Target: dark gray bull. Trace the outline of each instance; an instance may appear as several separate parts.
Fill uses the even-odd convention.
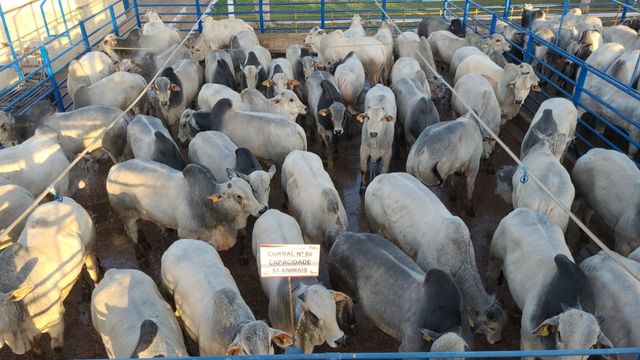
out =
[[[155,161],[169,166],[177,170],[183,170],[185,163],[178,147],[172,139],[170,133],[163,125],[160,119],[150,116],[142,115],[137,115],[129,124],[127,128],[127,142],[131,148],[133,155],[136,159],[143,159]]]
[[[205,59],[205,82],[224,85],[236,91],[238,91],[233,62],[231,56],[224,50],[212,50],[207,55]]]
[[[461,352],[468,350],[468,346],[462,335],[462,300],[460,290],[451,276],[438,269],[431,269],[426,275],[413,261],[398,248],[380,235],[347,232],[339,236],[331,249],[327,260],[329,273],[332,284],[338,289],[356,299],[366,315],[379,329],[401,342],[399,352],[447,351]]]
[[[56,112],[56,108],[47,100],[43,100],[32,105],[23,115],[16,115],[2,111],[0,111],[0,148],[14,146],[23,142],[33,135],[36,129],[44,118]]]
[[[315,120],[318,132],[324,144],[327,148],[331,145],[334,149],[334,153],[337,153],[337,143],[344,130],[343,128],[345,116],[346,107],[341,95],[337,89],[338,88],[334,78],[330,73],[322,71],[316,71],[309,76],[306,81],[307,92],[311,113]]]
[[[450,22],[440,17],[433,16],[423,17],[418,27],[418,36],[428,38],[430,34],[436,31],[442,30],[446,30],[454,34],[459,37],[464,37],[465,33],[463,29],[462,23],[460,19],[452,19]]]
[[[439,114],[431,99],[430,95],[425,92],[423,87],[418,81],[408,78],[403,78],[391,85],[396,98],[398,113],[398,119],[404,130],[397,132],[400,137],[403,133],[407,147],[411,146],[427,126],[440,122]]]

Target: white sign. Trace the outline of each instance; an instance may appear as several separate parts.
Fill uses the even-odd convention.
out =
[[[277,244],[262,244],[259,249],[260,253],[260,273],[261,277],[315,277],[319,275],[320,245],[311,245],[297,244],[293,245]]]

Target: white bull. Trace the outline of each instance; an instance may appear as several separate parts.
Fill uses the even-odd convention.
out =
[[[68,93],[71,99],[73,99],[77,88],[81,85],[90,86],[95,83],[113,73],[114,69],[111,59],[105,53],[98,51],[91,51],[81,57],[80,59],[71,61],[68,66],[67,87]]]
[[[122,110],[127,110],[130,105],[137,99],[140,94],[144,92],[147,84],[144,78],[140,75],[122,71],[118,71],[99,80],[89,86],[81,85],[77,86],[75,95],[73,98],[73,109],[77,109],[93,105],[100,105],[118,108]],[[145,93],[135,104],[131,110],[136,114],[146,114],[147,110],[147,97]]]
[[[33,203],[34,199],[33,195],[23,188],[19,186],[7,183],[7,184],[2,183],[6,180],[0,176],[0,232],[2,232],[24,211]],[[0,250],[16,241],[20,235],[25,225],[26,217],[4,237],[0,238]]]

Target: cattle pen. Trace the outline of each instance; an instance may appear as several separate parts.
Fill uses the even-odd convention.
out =
[[[594,147],[609,148],[625,153],[640,149],[640,138],[633,135],[640,132],[640,120],[626,110],[585,86],[587,79],[595,77],[601,79],[610,89],[624,95],[624,100],[640,103],[640,56],[626,82],[596,68],[537,34],[519,22],[524,3],[507,0],[503,2],[475,0],[434,1],[396,0],[325,0],[226,1],[188,0],[116,0],[99,11],[79,19],[65,19],[65,2],[58,1],[60,21],[64,22],[64,29],[53,35],[48,25],[53,21],[42,11],[40,21],[46,26],[47,40],[21,49],[17,46],[16,23],[11,20],[11,11],[5,12],[0,3],[0,15],[6,40],[7,62],[0,65],[0,80],[3,72],[13,79],[0,87],[0,110],[17,115],[26,114],[39,101],[48,100],[61,112],[73,110],[73,103],[67,89],[67,69],[70,62],[97,48],[107,33],[123,36],[145,23],[145,11],[155,9],[165,22],[173,25],[185,34],[195,25],[196,32],[202,32],[202,24],[196,21],[204,16],[242,19],[254,28],[261,42],[274,53],[283,53],[289,43],[300,42],[301,36],[314,26],[329,30],[348,28],[351,15],[358,12],[366,21],[365,30],[374,31],[384,19],[393,20],[402,30],[415,29],[424,16],[440,16],[446,19],[461,19],[464,28],[488,37],[503,23],[526,35],[525,43],[511,43],[512,48],[521,51],[521,57],[506,55],[516,62],[537,63],[536,73],[544,84],[540,93],[530,95],[521,110],[517,125],[506,133],[508,145],[518,147],[527,125],[542,102],[548,98],[559,96],[570,99],[584,114],[579,118],[570,158],[574,159]],[[461,353],[394,353],[397,343],[377,333],[375,340],[380,342],[373,353],[349,347],[348,352],[335,352],[327,346],[320,348],[325,353],[303,354],[288,352],[278,355],[244,356],[249,359],[327,359],[397,359],[412,358],[427,359],[464,358],[557,358],[569,356],[602,357],[617,355],[636,356],[640,360],[640,344],[633,348],[532,351],[503,350],[500,344],[480,347],[484,351],[472,351]],[[611,0],[586,3],[567,0],[563,3],[538,2],[534,5],[560,17],[560,23],[571,7],[584,7],[590,14],[600,16],[607,25],[618,24],[629,18],[640,16],[640,9],[635,2]],[[110,231],[114,221],[104,190],[82,193],[86,202],[90,203],[95,221],[105,225],[98,234]],[[355,204],[350,213],[350,227],[365,222],[357,186],[346,180],[344,174],[336,173],[337,183],[344,188],[345,202]],[[99,336],[92,334],[87,339],[73,342],[80,350],[72,353],[74,358],[99,358],[105,356]],[[264,304],[260,298],[261,289],[240,282],[255,282],[256,264],[246,268],[237,265],[233,271],[254,272],[251,276],[243,274],[237,280],[242,292],[250,293],[249,305]],[[535,46],[545,45],[551,54],[555,54],[576,64],[575,77],[564,73],[559,67],[535,55]],[[90,316],[86,310],[70,311],[72,319],[68,326],[78,323],[80,330],[68,329],[76,338],[92,327]],[[505,210],[504,203],[473,222],[477,229],[472,235],[484,236],[496,227],[482,225],[483,218],[496,216]],[[129,253],[123,260],[114,255],[102,262],[103,266],[113,268],[126,266],[135,261]],[[627,123],[626,128],[615,124],[596,110],[596,106],[607,110]],[[172,236],[147,227],[145,231],[161,238],[164,246],[171,243]],[[127,237],[120,231],[114,247],[119,254],[130,249],[122,244]],[[94,186],[105,178],[107,172],[103,168],[97,180],[93,178],[87,186]],[[14,359],[6,347],[0,350],[0,358]],[[162,252],[154,251],[150,260],[159,263]],[[155,266],[150,269],[155,281],[159,276],[159,267]],[[229,262],[238,252],[234,251],[222,259]],[[360,331],[372,331],[373,325],[364,325]],[[348,149],[357,152],[356,144],[347,143]],[[361,332],[359,346],[368,341]],[[631,159],[640,167],[640,156]],[[501,161],[509,158],[505,154],[500,154]],[[27,360],[31,355],[15,356]],[[222,356],[202,358],[230,359]],[[485,259],[480,261],[482,268],[487,264]],[[263,308],[258,314],[267,317]],[[486,185],[490,180],[478,178]],[[357,159],[346,157],[355,164]],[[74,301],[80,302],[77,292]],[[393,169],[401,168],[394,162]],[[488,247],[488,240],[481,246]]]

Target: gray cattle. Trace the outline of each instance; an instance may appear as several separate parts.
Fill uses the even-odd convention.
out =
[[[595,307],[595,313],[607,320],[600,323],[601,329],[608,337],[616,348],[634,347],[640,342],[640,331],[637,327],[634,320],[640,316],[640,283],[602,250],[596,254],[584,260],[579,267],[583,270],[592,288],[598,290],[593,292]],[[637,274],[640,273],[640,261],[615,254],[616,258]],[[637,355],[622,355],[619,359],[634,360]]]
[[[510,45],[501,34],[494,33],[486,39],[472,32],[467,32],[466,38],[460,38],[448,31],[444,31],[440,30],[430,34],[427,40],[431,46],[433,52],[434,58],[438,59],[447,65],[451,64],[454,53],[459,49],[466,46],[473,46],[481,49],[485,54],[500,53],[511,50]]]
[[[262,167],[254,155],[247,148],[238,148],[225,134],[215,131],[206,131],[197,134],[189,144],[189,157],[190,161],[204,166],[210,170],[215,178],[219,181],[225,180],[234,174],[229,171],[235,171],[235,174],[246,181],[250,184],[255,198],[263,206],[268,207],[268,203],[270,190],[270,183],[276,171],[275,165],[271,165],[267,172]]]
[[[280,114],[295,122],[298,116],[307,114],[307,108],[299,99],[295,92],[285,89],[268,100],[259,90],[248,88],[241,91],[240,97],[242,104],[247,111]]]
[[[265,322],[256,320],[251,310],[243,299],[233,278],[214,248],[197,240],[182,239],[173,243],[163,254],[161,262],[161,273],[163,286],[172,294],[177,308],[176,313],[182,321],[186,331],[192,339],[198,342],[200,355],[253,355],[274,353],[272,342],[284,349],[292,344],[292,337],[285,332],[271,328]]]
[[[504,274],[514,301],[522,311],[521,332],[521,349],[526,350],[567,349],[586,349],[596,346],[612,347],[611,342],[600,329],[599,322],[594,314],[593,291],[584,273],[575,263],[563,237],[562,230],[542,215],[527,209],[516,209],[503,219],[496,230],[491,243],[487,282],[497,281],[500,271]],[[564,356],[565,359],[574,360],[583,359],[585,356]],[[526,357],[527,360],[533,360],[535,357]]]
[[[566,151],[568,144],[573,140],[577,123],[577,110],[574,104],[570,100],[563,98],[550,98],[541,103],[531,122],[528,130],[523,139],[521,149],[521,157],[524,158],[533,147],[539,142],[544,141],[544,137],[550,137],[555,134],[559,134],[558,141],[552,149],[553,154],[561,160],[562,160]]]
[[[7,183],[17,185],[23,188],[34,196],[40,195],[70,163],[58,141],[58,133],[49,127],[39,127],[34,136],[21,144],[8,148],[0,150],[0,178],[4,178]],[[64,196],[69,194],[69,177],[65,176],[55,187],[57,193]]]
[[[428,186],[441,186],[449,177],[451,182],[451,194],[455,197],[454,174],[461,173],[465,178],[466,192],[465,207],[468,215],[474,216],[473,201],[473,193],[483,151],[482,135],[475,119],[471,118],[470,113],[455,120],[437,123],[425,128],[411,148],[406,162],[406,171],[417,178]]]
[[[300,82],[300,86],[294,88],[298,97],[304,101],[306,101],[306,89],[304,85],[307,76],[306,76],[303,64],[303,58],[308,57],[310,58],[310,54],[309,49],[305,48],[304,45],[298,44],[292,44],[287,48],[286,53],[286,58],[292,66],[294,78]]]
[[[534,181],[527,181],[522,178],[526,175],[522,167],[508,166],[504,165],[496,174],[497,181],[496,192],[507,202],[512,202],[514,209],[524,207],[547,216],[551,221],[560,227],[564,232],[568,229],[569,215],[545,192]],[[560,200],[565,208],[570,209],[575,196],[575,189],[571,181],[569,174],[551,150],[555,147],[551,144],[559,142],[556,138],[560,137],[562,143],[564,138],[556,134],[550,138],[546,138],[531,149],[522,161],[529,171],[535,175],[556,198]]]
[[[177,61],[185,59],[192,59],[191,52],[182,45],[176,44],[157,54],[146,54],[140,58],[136,59],[124,59],[113,66],[118,71],[129,71],[141,75],[148,82],[159,72],[165,68],[174,65]]]
[[[161,120],[152,116],[138,115],[132,119],[127,128],[127,142],[131,148],[134,158],[155,161],[166,165],[178,170],[183,170],[185,163],[179,149],[173,140],[169,132],[163,125]]]
[[[33,195],[22,187],[15,185],[1,183],[5,180],[0,176],[0,204],[3,204],[0,208],[0,232],[2,232],[16,219],[33,203],[34,199]],[[25,218],[7,234],[7,236],[0,238],[0,250],[8,246],[17,240],[25,226],[26,218]]]
[[[369,179],[370,181],[374,177],[378,167],[377,162],[382,161],[382,173],[387,173],[390,166],[394,136],[394,124],[397,114],[397,108],[394,94],[391,89],[381,84],[377,84],[367,92],[365,99],[365,112],[358,116],[358,120],[363,123],[361,136],[360,155],[361,191],[366,188],[365,176],[368,168],[369,160],[375,164]]]
[[[270,88],[270,95],[276,94],[299,85],[301,83],[295,79],[294,76],[292,64],[285,58],[276,58],[278,59],[273,59],[270,65],[268,76],[269,80],[266,80],[269,88]]]
[[[388,19],[381,22],[380,26],[373,38],[381,42],[385,48],[383,69],[382,70],[382,80],[385,84],[389,82],[389,78],[393,64],[394,40],[393,34],[395,30],[392,22]],[[371,82],[370,85],[374,85]]]
[[[332,284],[357,299],[359,305],[372,323],[382,331],[401,342],[399,352],[436,351],[463,352],[468,350],[468,345],[462,335],[463,320],[463,305],[460,290],[452,277],[442,270],[432,269],[425,274],[409,257],[382,236],[371,234],[361,234],[348,232],[339,236],[331,249],[327,260]]]
[[[136,27],[123,37],[117,37],[113,34],[107,35],[102,41],[99,46],[100,50],[106,52],[112,60],[117,61],[124,59],[138,59],[149,53],[158,54],[162,52],[173,45],[180,44],[181,40],[179,31],[166,27],[161,31],[156,31],[150,34],[144,34],[140,28]]]
[[[336,68],[334,75],[337,88],[342,96],[345,105],[354,111],[358,108],[359,97],[364,87],[365,81],[365,75],[364,68],[362,64],[355,53],[351,52]]]
[[[114,72],[114,67],[109,56],[102,52],[98,51],[90,51],[77,60],[71,60],[68,66],[67,85],[68,93],[71,99],[73,99],[77,88],[81,85],[87,86],[88,87],[111,74]]]
[[[460,37],[464,37],[465,33],[462,26],[462,20],[455,18],[450,21],[446,20],[441,17],[437,16],[427,16],[422,19],[418,27],[418,32],[419,36],[427,38],[432,33],[436,31],[442,30],[446,30]]]
[[[336,81],[330,73],[323,71],[315,71],[307,79],[305,84],[307,89],[308,102],[311,114],[315,120],[318,132],[326,148],[333,144],[337,152],[337,143],[344,130],[345,113],[346,109],[343,98],[339,91]]]
[[[244,229],[249,215],[258,216],[266,210],[254,197],[250,186],[246,181],[236,177],[224,183],[216,183],[209,170],[200,165],[190,164],[181,172],[154,161],[133,159],[111,167],[107,179],[107,190],[111,206],[122,219],[128,237],[137,245],[138,241],[138,220],[149,220],[164,228],[176,229],[179,237],[189,237],[207,241],[217,249],[223,251],[232,247],[235,243],[238,230]]]
[[[429,83],[426,76],[424,72],[420,67],[418,62],[414,58],[410,57],[401,57],[394,63],[391,74],[391,84],[398,82],[401,78],[410,78],[415,80],[422,84],[424,89],[427,94],[431,94],[431,89]]]
[[[72,199],[64,197],[62,202],[52,201],[39,206],[28,218],[24,229],[17,242],[0,252],[0,311],[3,315],[0,319],[0,344],[7,344],[15,354],[24,354],[34,346],[34,337],[47,332],[51,337],[51,347],[58,351],[63,348],[64,322],[63,315],[65,311],[63,302],[73,287],[84,265],[94,285],[98,282],[98,264],[94,253],[95,237],[95,229],[89,214]]]
[[[188,108],[195,99],[203,82],[203,72],[202,68],[198,62],[194,60],[180,60],[171,67],[165,68],[160,75],[154,82],[152,89],[155,92],[159,102],[161,113],[167,126],[171,127],[175,125],[186,108]]]
[[[305,243],[322,244],[328,250],[339,234],[347,230],[348,224],[346,212],[339,195],[329,175],[324,169],[320,157],[314,153],[296,150],[291,152],[287,157],[282,167],[281,184],[291,214],[299,223],[304,235]]]
[[[118,108],[125,111],[129,106],[133,104],[140,94],[144,92],[147,84],[144,78],[140,75],[122,71],[119,71],[105,77],[89,86],[79,85],[73,98],[73,109],[77,109],[93,105],[100,105]],[[135,104],[131,110],[136,114],[145,114],[147,111],[147,98],[146,93]]]
[[[378,176],[370,184],[365,194],[365,210],[370,227],[395,243],[425,271],[435,268],[445,271],[453,276],[461,288],[465,305],[470,312],[472,323],[478,333],[484,334],[487,340],[492,344],[500,340],[507,316],[495,295],[487,293],[478,272],[473,247],[468,228],[460,218],[453,216],[434,194],[417,179],[407,173],[392,173]]]
[[[255,88],[266,94],[267,88],[264,83],[268,78],[268,72],[272,58],[268,50],[260,46],[256,46],[252,48],[244,51],[245,61],[241,63],[241,69],[244,76],[241,88]]]
[[[425,37],[418,37],[414,32],[404,32],[398,36],[397,40],[399,57],[410,57],[416,60],[424,73],[429,84],[430,93],[437,103],[446,102],[448,95],[448,90],[444,84],[443,80],[438,77],[437,70],[430,44]]]
[[[182,357],[188,356],[184,343],[182,332],[170,305],[163,299],[154,282],[149,276],[138,270],[128,269],[110,269],[105,273],[104,277],[92,293],[91,306],[91,314],[93,326],[102,338],[107,354],[111,359],[126,358]]]
[[[499,134],[502,123],[500,106],[490,82],[482,76],[474,73],[470,73],[460,78],[456,83],[454,88],[455,92],[452,96],[452,109],[460,116],[466,115],[469,110],[465,104],[469,106],[497,137]],[[495,140],[484,127],[478,124],[479,129],[483,139],[482,146],[482,158],[489,159],[495,147]]]
[[[114,163],[126,160],[126,133],[128,117],[123,111],[117,108],[98,105],[92,105],[77,110],[52,114],[48,116],[42,121],[42,125],[50,127],[57,131],[60,144],[69,158],[81,152],[86,148],[90,146],[89,152],[93,159],[99,159],[106,152]],[[106,132],[103,138],[91,145],[95,138],[99,134],[114,121],[118,122]]]
[[[597,213],[607,226],[613,231],[615,239],[615,250],[624,256],[630,253],[640,246],[640,172],[634,162],[623,154],[613,150],[599,149],[592,149],[577,160],[571,175],[579,195],[576,201],[585,216],[585,223],[588,224],[593,214]]]
[[[339,328],[336,318],[340,319],[346,305],[348,311],[352,311],[353,304],[350,297],[341,292],[329,290],[319,283],[316,278],[302,277],[291,278],[295,313],[293,323],[289,309],[289,299],[288,284],[286,278],[274,278],[262,277],[261,281],[263,290],[269,299],[269,320],[276,328],[283,329],[294,336],[300,342],[296,345],[306,353],[312,353],[315,346],[319,346],[326,342],[330,347],[334,348],[345,343],[345,333]],[[252,247],[257,263],[261,264],[259,248],[261,244],[304,244],[302,233],[299,226],[294,218],[277,210],[273,209],[268,211],[256,221],[252,234]]]
[[[279,114],[251,112],[240,111],[233,108],[230,99],[221,99],[210,112],[198,111],[186,111],[181,118],[178,139],[184,143],[192,139],[197,132],[212,130],[221,132],[228,136],[237,146],[247,148],[259,159],[266,160],[279,164],[283,162],[285,157],[293,150],[306,150],[307,146],[305,131],[300,126]]]
[[[240,94],[232,89],[225,85],[208,83],[203,85],[198,94],[197,99],[197,103],[198,109],[205,111],[210,111],[218,101],[224,98],[230,99],[233,105],[242,109]],[[182,121],[179,126],[183,126]]]
[[[44,118],[51,114],[56,112],[56,107],[47,100],[42,100],[32,105],[22,115],[17,115],[2,111],[0,111],[0,148],[14,146],[23,142],[34,135],[35,130],[40,124]]]
[[[427,126],[440,122],[439,114],[431,99],[431,95],[425,92],[423,87],[418,81],[408,78],[403,78],[391,85],[396,98],[398,113],[397,118],[404,128],[404,136],[407,146],[411,146],[416,140]]]
[[[616,25],[607,27],[602,31],[603,39],[605,42],[618,43],[622,45],[627,51],[640,49],[640,37],[637,31],[627,26],[623,25]]]
[[[229,44],[229,49],[235,70],[239,70],[245,62],[246,58],[248,54],[245,50],[249,50],[256,48],[260,46],[257,36],[253,30],[244,30],[230,37]]]
[[[230,55],[224,50],[212,50],[206,55],[205,62],[205,70],[204,74],[206,83],[220,84],[228,87],[235,91],[238,90],[233,61]]]

